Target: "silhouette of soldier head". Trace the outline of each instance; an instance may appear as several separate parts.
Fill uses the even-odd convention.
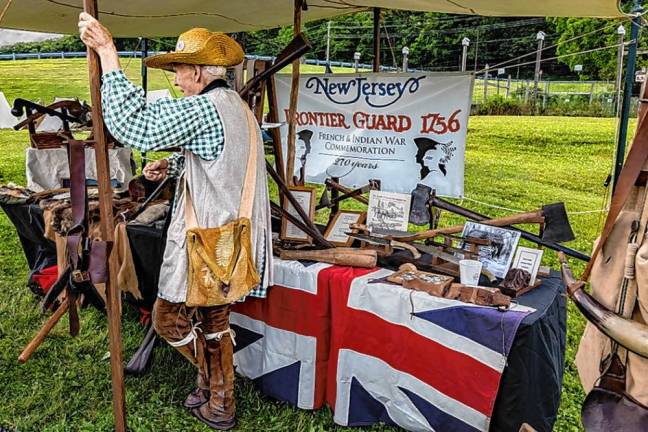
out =
[[[447,175],[446,164],[442,162],[441,156],[437,154],[443,144],[428,138],[420,137],[414,139],[418,149],[416,155],[416,161],[420,166],[420,178],[423,179],[430,173],[431,169],[436,170],[429,164],[436,162],[439,171],[445,176]]]
[[[306,129],[304,129],[297,132],[297,137],[304,142],[305,150],[301,157],[302,161],[303,159],[304,161],[309,154],[311,150],[311,140],[313,133],[313,131]]]

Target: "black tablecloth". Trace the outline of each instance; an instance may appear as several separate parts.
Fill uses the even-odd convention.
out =
[[[56,244],[44,237],[44,227],[43,212],[39,206],[23,204],[19,205],[4,204],[0,204],[9,219],[15,227],[25,255],[30,271],[30,275],[35,272],[56,264]]]
[[[525,422],[539,431],[551,431],[556,420],[561,394],[566,343],[566,328],[567,324],[565,288],[558,272],[552,272],[551,278],[544,278],[541,286],[517,299],[519,303],[537,309],[534,313],[526,317],[522,322],[514,339],[503,375],[492,418],[491,431],[518,431],[521,424]]]
[[[522,322],[513,343],[502,379],[491,423],[491,431],[518,431],[522,423],[526,422],[539,431],[551,431],[556,418],[560,401],[566,341],[566,302],[564,286],[557,271],[545,279],[541,286],[517,299],[519,303],[537,309],[534,313],[526,317]],[[141,291],[145,299],[138,305],[150,307],[155,299],[164,245],[162,231],[151,226],[128,225],[127,229]],[[30,267],[34,269],[46,262],[55,263],[55,249],[52,243],[44,239],[42,213],[36,205],[1,205],[16,227]]]

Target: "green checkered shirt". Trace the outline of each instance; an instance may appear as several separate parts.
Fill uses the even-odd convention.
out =
[[[178,99],[164,98],[147,104],[143,89],[130,82],[120,69],[103,75],[101,91],[105,124],[112,134],[119,142],[143,152],[175,147],[181,147],[207,160],[214,160],[222,153],[224,144],[223,126],[216,108],[206,95],[189,96]],[[179,176],[184,168],[184,153],[176,153],[169,157],[168,176]],[[267,291],[261,284],[251,291],[249,296],[266,297]],[[258,260],[262,264],[259,273],[263,276],[266,250],[263,249]]]
[[[214,160],[222,153],[224,142],[223,128],[221,120],[215,107],[206,95],[189,96],[177,99],[163,98],[151,103],[147,103],[143,89],[130,82],[120,69],[103,75],[101,91],[104,117],[106,125],[112,134],[119,142],[143,152],[161,150],[174,147],[181,147],[206,160]],[[169,175],[177,175],[183,170],[184,158],[180,153],[169,158]]]

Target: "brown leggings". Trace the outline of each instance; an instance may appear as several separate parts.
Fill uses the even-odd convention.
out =
[[[198,387],[210,389],[209,409],[214,415],[226,419],[234,417],[235,412],[234,389],[233,348],[231,334],[224,333],[222,337],[210,340],[206,340],[209,336],[229,329],[229,321],[230,305],[199,308],[188,307],[183,303],[174,303],[158,298],[155,304],[153,312],[153,322],[157,333],[170,343],[178,342],[184,339],[194,331],[197,336],[194,350],[194,340],[175,348],[198,368]],[[192,329],[198,322],[197,330]]]

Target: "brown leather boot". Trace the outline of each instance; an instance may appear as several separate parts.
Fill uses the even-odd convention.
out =
[[[189,409],[197,408],[208,402],[210,397],[209,382],[208,377],[204,377],[202,373],[199,371],[197,379],[197,386],[187,397],[183,405]]]
[[[225,430],[233,428],[235,423],[234,377],[233,358],[233,347],[231,333],[229,333],[229,305],[221,306],[200,309],[202,325],[207,346],[207,355],[209,371],[210,397],[209,402],[196,409],[192,410],[192,414],[204,423],[217,430]]]
[[[209,401],[209,374],[207,368],[205,341],[203,337],[192,328],[192,316],[196,313],[196,308],[187,308],[184,304],[171,302],[158,298],[154,306],[153,319],[156,332],[171,344],[198,369],[197,387],[187,397],[183,405],[187,408],[191,409],[199,407]],[[186,338],[192,333],[198,338],[178,346],[177,344]]]

